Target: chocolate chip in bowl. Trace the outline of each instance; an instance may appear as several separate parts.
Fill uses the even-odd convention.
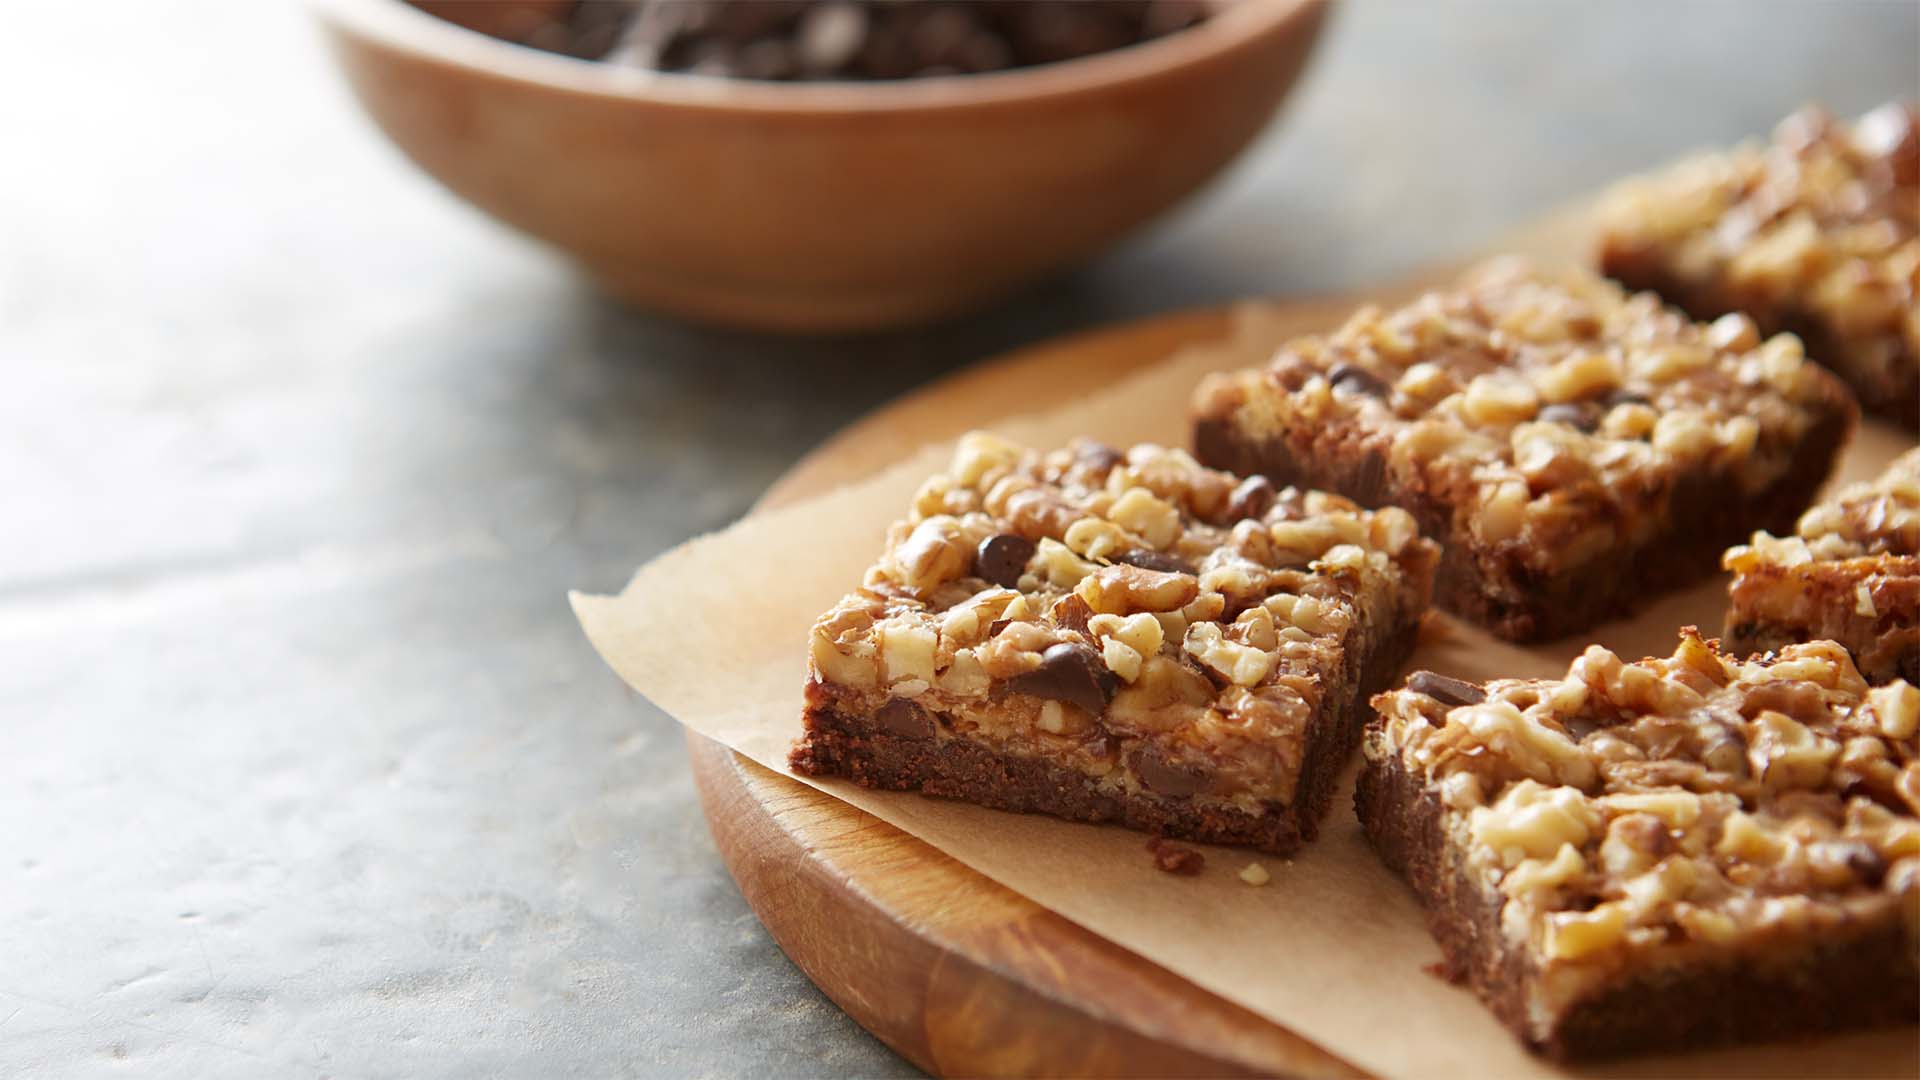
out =
[[[486,3],[318,0],[320,16],[351,87],[382,130],[423,169],[485,212],[569,254],[607,292],[640,306],[698,320],[790,332],[847,332],[924,321],[978,307],[1095,254],[1192,194],[1233,160],[1263,128],[1303,67],[1324,22],[1328,0],[1206,0],[1191,26],[1178,8],[1149,4],[725,3],[570,4],[544,0]]]
[[[570,56],[652,69],[774,81],[891,79],[976,74],[1064,61],[1138,44],[1197,24],[1206,18],[1209,6],[1201,0],[1026,0],[977,3],[930,3],[923,0],[589,0],[544,10],[537,22],[510,24],[498,37]]]

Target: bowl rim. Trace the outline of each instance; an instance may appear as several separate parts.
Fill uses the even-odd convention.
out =
[[[420,9],[405,0],[307,0],[316,16],[336,32],[365,39],[426,61],[497,79],[603,98],[709,110],[820,114],[858,114],[957,109],[1083,95],[1188,68],[1248,47],[1325,8],[1332,0],[1234,0],[1199,24],[1149,41],[1072,60],[984,74],[860,82],[782,83],[632,68],[564,56],[488,36]]]

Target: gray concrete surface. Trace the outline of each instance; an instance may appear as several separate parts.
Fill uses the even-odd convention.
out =
[[[795,457],[867,408],[966,362],[1061,331],[1249,293],[1336,289],[1396,274],[1680,150],[1757,131],[1805,98],[1853,111],[1895,94],[1920,96],[1920,11],[1913,3],[1349,3],[1281,121],[1237,172],[1182,213],[1095,266],[970,320],[862,341],[800,344],[676,326],[606,304],[547,253],[479,218],[408,167],[355,112],[300,12],[283,4],[16,4],[0,46],[7,139],[0,156],[0,1019],[0,1076],[892,1076],[912,1071],[822,999],[767,938],[721,868],[696,807],[675,726],[622,689],[581,640],[563,600],[566,588],[614,589],[646,557],[736,516]]]

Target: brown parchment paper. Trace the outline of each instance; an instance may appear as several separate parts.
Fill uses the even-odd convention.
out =
[[[1471,995],[1421,970],[1439,957],[1409,891],[1371,854],[1352,812],[1351,770],[1318,839],[1288,861],[1228,848],[1206,848],[1207,870],[1198,878],[1177,878],[1154,870],[1137,832],[992,811],[906,793],[871,792],[840,781],[801,779],[897,826],[1030,899],[1377,1074],[1410,1077],[1536,1075],[1920,1076],[1920,1034],[1912,1027],[1787,1045],[1636,1059],[1583,1070],[1561,1070],[1528,1055]],[[572,595],[574,609],[592,644],[625,681],[677,720],[786,775],[786,753],[799,733],[806,636],[813,618],[857,583],[922,478],[943,466],[952,447],[941,443],[855,484],[798,504],[756,513],[727,529],[689,542],[646,564],[619,596]],[[1143,439],[1184,446],[1188,392],[1205,371],[1261,362],[1281,340],[1305,329],[1282,308],[1250,306],[1239,311],[1231,340],[1195,347],[1067,408],[992,425],[1000,433],[1032,446],[1052,446],[1084,434],[1122,445]],[[1412,663],[1474,679],[1560,673],[1591,639],[1631,657],[1670,653],[1678,626],[1691,622],[1717,632],[1724,610],[1724,579],[1662,600],[1641,616],[1563,643],[1521,650],[1441,615]],[[1899,432],[1866,424],[1838,472],[1843,481],[1871,475],[1909,443]],[[1264,864],[1273,878],[1266,887],[1247,887],[1236,874],[1249,861]]]

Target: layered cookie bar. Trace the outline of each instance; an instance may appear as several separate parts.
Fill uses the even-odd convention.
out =
[[[1687,629],[1673,657],[1629,663],[1595,645],[1559,680],[1497,680],[1482,686],[1421,672],[1374,701],[1380,716],[1367,730],[1356,808],[1372,844],[1418,893],[1449,970],[1535,1051],[1563,1059],[1809,1034],[1920,1019],[1920,691],[1902,681],[1869,689],[1844,650],[1830,642],[1798,644],[1764,660],[1740,661]]]
[[[1920,109],[1891,103],[1847,126],[1816,107],[1783,120],[1769,142],[1687,160],[1655,175],[1623,183],[1601,201],[1599,257],[1604,271],[1635,289],[1652,289],[1701,319],[1744,310],[1767,333],[1785,331],[1800,335],[1812,357],[1837,371],[1852,387],[1865,409],[1920,428]]]
[[[861,586],[819,618],[811,632],[803,736],[790,758],[796,772],[1090,822],[1114,822],[1164,835],[1286,852],[1313,835],[1366,716],[1368,696],[1398,674],[1426,606],[1437,552],[1403,510],[1369,512],[1338,496],[1287,489],[1202,468],[1185,451],[1142,445],[1123,453],[1093,442],[1043,454],[976,432],[961,439],[950,470],[926,481]]]
[[[1266,367],[1210,377],[1196,393],[1194,438],[1200,460],[1208,465],[1344,494],[1364,504],[1405,507],[1444,549],[1435,587],[1437,603],[1512,640],[1551,639],[1628,612],[1659,592],[1712,573],[1726,547],[1760,528],[1786,528],[1818,488],[1856,421],[1856,406],[1835,378],[1803,357],[1799,341],[1787,334],[1762,341],[1745,315],[1697,325],[1648,294],[1629,295],[1592,273],[1504,259],[1479,267],[1449,291],[1431,293],[1393,312],[1364,308],[1333,334],[1293,341]]]
[[[1725,554],[1724,567],[1734,573],[1725,631],[1728,648],[1743,654],[1777,649],[1794,642],[1831,638],[1849,650],[1863,675],[1872,683],[1901,678],[1920,686],[1920,447],[1901,456],[1873,482],[1850,485],[1802,515],[1794,534],[1780,539],[1763,532]]]

